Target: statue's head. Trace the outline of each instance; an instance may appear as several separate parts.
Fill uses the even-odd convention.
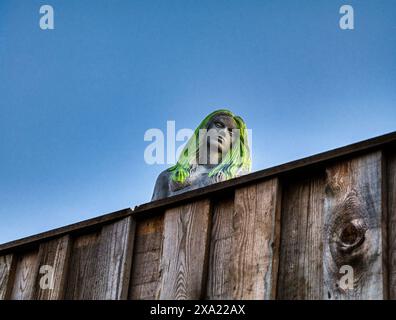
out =
[[[213,112],[206,117],[195,130],[193,134],[182,151],[176,165],[168,169],[171,173],[171,177],[174,182],[183,183],[189,176],[192,170],[201,165],[205,166],[210,169],[208,172],[208,177],[213,177],[215,181],[225,180],[236,177],[240,172],[250,172],[251,167],[251,163],[246,125],[240,117],[235,115],[229,110],[222,109]]]

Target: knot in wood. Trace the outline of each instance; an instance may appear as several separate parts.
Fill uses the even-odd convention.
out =
[[[349,252],[360,246],[364,242],[366,229],[364,224],[361,219],[355,219],[347,223],[341,230],[339,238],[339,249],[344,252]]]

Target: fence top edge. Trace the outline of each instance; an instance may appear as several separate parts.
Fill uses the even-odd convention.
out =
[[[12,241],[6,243],[0,244],[0,256],[5,254],[12,253],[12,249],[24,247],[45,241],[68,234],[97,227],[111,222],[116,221],[129,216],[132,214],[132,210],[130,208],[126,208],[118,211],[106,214],[96,217],[64,226],[37,234]]]
[[[183,203],[189,200],[194,200],[220,192],[234,189],[241,186],[280,175],[290,173],[294,171],[311,168],[316,165],[322,165],[330,161],[334,161],[340,158],[354,155],[358,153],[373,151],[375,149],[384,148],[390,144],[396,143],[396,131],[387,134],[352,144],[314,155],[269,168],[255,172],[233,179],[190,191],[181,194],[136,206],[134,209],[128,208],[58,228],[2,244],[0,244],[0,255],[6,254],[14,249],[47,240],[67,234],[95,227],[129,216],[136,218],[140,218],[153,211],[161,211],[173,205]]]

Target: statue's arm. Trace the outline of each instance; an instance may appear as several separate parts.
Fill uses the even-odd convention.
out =
[[[170,177],[169,173],[166,169],[157,178],[152,197],[151,201],[152,201],[168,197],[169,195],[169,177]]]

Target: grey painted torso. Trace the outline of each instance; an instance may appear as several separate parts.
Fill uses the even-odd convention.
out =
[[[172,173],[167,170],[165,170],[158,176],[152,197],[152,201],[164,198],[182,193],[191,190],[207,186],[214,183],[227,180],[221,176],[213,177],[209,177],[208,174],[211,169],[205,166],[197,166],[196,169],[192,170],[189,176],[184,183],[179,183],[172,181],[171,176]],[[237,176],[242,175],[248,172],[240,172]]]

